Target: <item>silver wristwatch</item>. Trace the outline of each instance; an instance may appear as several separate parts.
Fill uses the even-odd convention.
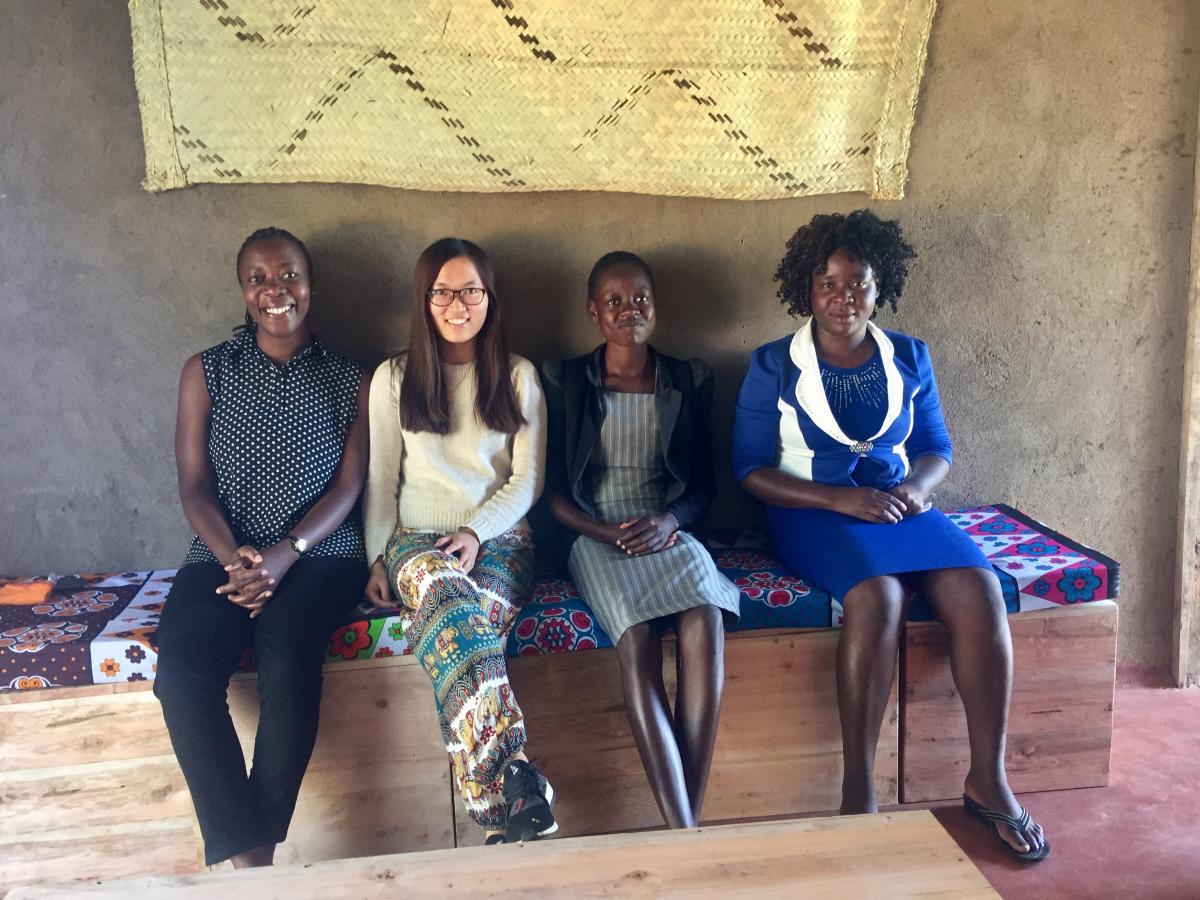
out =
[[[286,537],[294,551],[299,555],[303,555],[308,547],[308,541],[304,538],[289,534]]]

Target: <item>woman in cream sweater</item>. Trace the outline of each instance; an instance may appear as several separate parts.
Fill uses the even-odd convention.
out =
[[[492,265],[483,250],[469,241],[445,237],[424,250],[416,264],[409,351],[379,365],[370,388],[370,456],[364,515],[368,559],[372,561],[366,594],[379,607],[403,606],[405,636],[431,680],[456,786],[470,816],[488,831],[487,843],[532,839],[554,831],[553,793],[546,779],[529,764],[522,750],[526,739],[522,714],[507,680],[503,638],[534,583],[533,548],[525,516],[541,491],[545,438],[545,406],[536,370],[529,361],[506,351]]]

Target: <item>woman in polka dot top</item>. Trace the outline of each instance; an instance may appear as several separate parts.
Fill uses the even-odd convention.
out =
[[[364,544],[357,504],[366,474],[368,382],[358,366],[326,349],[307,327],[315,271],[304,243],[286,231],[268,227],[249,236],[237,256],[237,274],[247,315],[242,334],[187,360],[181,378],[176,437],[180,494],[185,513],[196,534],[166,602],[157,634],[159,653],[155,692],[196,809],[209,866],[231,858],[235,866],[270,865],[276,843],[284,840],[316,735],[324,648],[334,627],[360,596],[365,578]],[[258,675],[260,715],[250,776],[225,703],[229,677],[248,647],[253,647]]]
[[[469,815],[487,831],[486,843],[531,839],[554,831],[553,793],[546,779],[526,761],[524,721],[507,679],[503,638],[534,582],[533,548],[525,516],[541,491],[545,441],[545,406],[536,370],[529,361],[507,352],[491,262],[481,248],[466,240],[446,237],[424,250],[416,265],[409,351],[378,366],[370,387],[370,465],[364,507],[370,575],[366,598],[381,608],[401,605],[406,638],[431,680],[456,785]]]

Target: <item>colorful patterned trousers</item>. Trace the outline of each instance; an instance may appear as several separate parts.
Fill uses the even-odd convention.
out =
[[[514,530],[482,544],[475,567],[468,576],[455,558],[433,547],[440,534],[398,528],[389,542],[383,558],[393,592],[406,611],[402,619],[408,643],[432,682],[444,742],[451,761],[455,785],[471,818],[486,829],[503,828],[507,816],[500,779],[505,766],[524,746],[526,738],[522,714],[509,685],[504,649],[506,635],[518,611],[518,604],[530,595],[534,584],[534,549],[528,533]]]

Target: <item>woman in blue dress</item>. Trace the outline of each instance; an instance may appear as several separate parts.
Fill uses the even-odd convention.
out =
[[[780,297],[790,314],[812,317],[795,334],[757,348],[737,402],[733,452],[734,477],[767,507],[768,529],[776,551],[787,566],[822,585],[844,603],[844,623],[836,662],[844,760],[841,812],[876,812],[873,773],[875,751],[909,600],[915,592],[925,597],[952,637],[952,672],[966,711],[972,760],[962,793],[967,812],[994,826],[1001,840],[1023,860],[1043,860],[1051,849],[1039,826],[1017,802],[1006,780],[1004,754],[1012,668],[1011,641],[999,582],[974,542],[932,505],[933,492],[949,471],[952,453],[926,344],[906,335],[880,329],[871,322],[878,305],[897,306],[914,252],[896,224],[863,209],[846,215],[818,215],[792,237],[776,275]]]

